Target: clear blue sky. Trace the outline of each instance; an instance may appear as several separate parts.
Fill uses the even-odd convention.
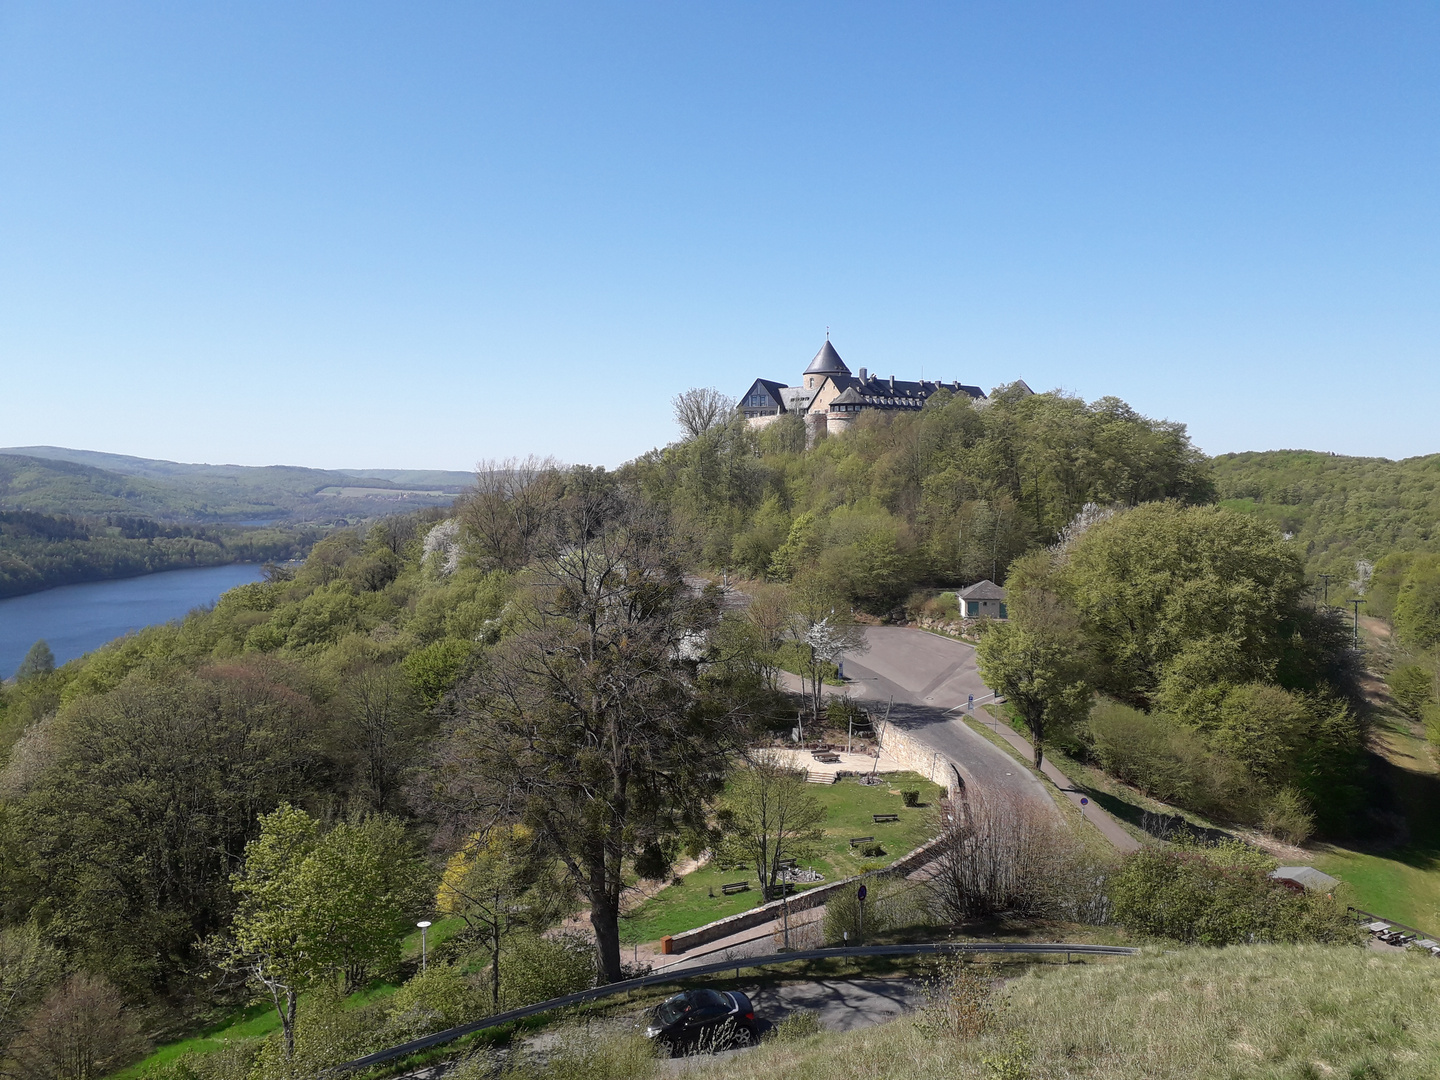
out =
[[[613,465],[673,437],[668,399],[692,384],[739,394],[756,374],[793,382],[829,328],[851,368],[994,385],[1023,376],[1034,388],[1123,397],[1148,414],[1184,421],[1207,452],[1296,446],[1395,457],[1440,451],[1440,96],[1440,8],[1433,4],[714,4],[18,3],[0,0],[0,445],[47,443],[183,460],[465,469],[480,458],[532,452]]]

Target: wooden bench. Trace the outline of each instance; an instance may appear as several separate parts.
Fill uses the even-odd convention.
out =
[[[897,822],[899,819],[899,815],[895,813],[877,813],[872,815],[873,823],[880,823]]]
[[[722,893],[725,895],[732,895],[744,891],[748,891],[750,888],[748,881],[743,881],[734,883],[722,884]]]
[[[841,759],[838,754],[831,752],[817,752],[812,752],[812,756],[817,762],[824,763],[839,763]]]
[[[864,844],[874,843],[875,838],[874,836],[867,836],[865,837],[851,838],[848,843],[852,848]]]

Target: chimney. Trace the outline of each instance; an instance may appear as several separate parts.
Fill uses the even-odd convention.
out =
[[[863,385],[867,380],[867,369],[864,367],[860,367],[858,373],[859,380]]]
[[[890,389],[893,395],[895,387],[895,376],[892,374],[889,378]]]

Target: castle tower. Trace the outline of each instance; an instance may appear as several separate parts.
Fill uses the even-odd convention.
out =
[[[802,384],[805,390],[813,390],[819,387],[827,375],[835,375],[849,376],[851,372],[832,345],[828,338],[802,375]]]

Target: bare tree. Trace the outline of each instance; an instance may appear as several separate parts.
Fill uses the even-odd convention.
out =
[[[722,802],[719,818],[725,834],[723,850],[738,862],[745,862],[754,870],[763,893],[780,881],[782,861],[810,856],[823,835],[821,827],[827,811],[809,791],[804,776],[769,752],[755,754],[748,766],[735,774]]]
[[[538,538],[545,529],[564,486],[564,473],[555,458],[531,455],[523,459],[510,458],[503,461],[483,461],[476,466],[476,486],[464,496],[460,509],[460,517],[476,555],[485,565],[511,571],[517,570],[529,561]]]
[[[694,642],[717,620],[713,596],[693,594],[682,578],[682,545],[669,528],[668,518],[608,484],[604,475],[575,472],[554,524],[529,571],[530,589],[521,628],[496,649],[462,693],[452,730],[442,742],[430,792],[437,811],[457,834],[468,836],[502,822],[522,822],[562,865],[590,905],[601,976],[610,982],[620,978],[618,923],[621,896],[631,868],[650,879],[667,874],[681,829],[704,827],[705,801],[719,791],[730,738],[728,725],[700,709],[693,671]]]
[[[13,1074],[23,1080],[97,1080],[113,1071],[143,1048],[135,1018],[125,1011],[120,994],[102,978],[79,971],[53,990],[29,1019],[11,1050]]]
[[[954,924],[996,915],[1090,917],[1104,900],[1097,884],[1105,872],[1092,864],[1051,807],[1032,799],[1018,799],[998,793],[985,794],[962,787],[943,824],[942,839],[925,884],[938,914]]]
[[[690,389],[672,398],[672,406],[675,420],[687,439],[699,438],[714,428],[724,424],[736,407],[736,401],[712,387]]]

